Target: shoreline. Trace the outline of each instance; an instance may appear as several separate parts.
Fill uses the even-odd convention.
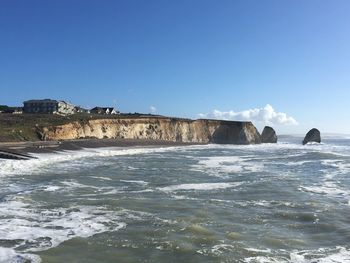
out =
[[[48,153],[67,150],[80,150],[84,148],[93,148],[116,147],[123,147],[146,146],[157,146],[161,147],[180,146],[201,145],[205,145],[208,143],[193,143],[177,142],[157,140],[129,139],[81,139],[77,140],[55,141],[39,141],[17,142],[0,142],[0,150],[17,154],[44,153]]]

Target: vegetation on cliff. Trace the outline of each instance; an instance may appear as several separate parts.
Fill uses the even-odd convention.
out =
[[[81,114],[76,114],[68,116],[63,116],[51,114],[10,114],[0,113],[0,142],[8,142],[31,141],[37,141],[41,140],[40,134],[38,134],[38,128],[68,124],[68,123],[76,121],[83,123],[89,120],[100,119],[127,118],[136,118],[142,116],[155,116],[153,115],[144,115],[137,113],[132,114],[114,115]]]
[[[71,115],[66,117],[54,115],[25,115],[2,115],[0,123],[0,141],[26,141],[49,140],[70,140],[94,138],[123,139],[157,140],[173,142],[201,143],[253,144],[260,143],[261,139],[259,132],[251,122],[243,122],[199,119],[200,120],[194,120],[159,116],[134,114],[130,115],[116,115],[112,116],[83,114],[79,115]]]

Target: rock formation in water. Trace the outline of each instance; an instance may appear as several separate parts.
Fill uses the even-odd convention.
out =
[[[321,142],[321,138],[320,131],[318,129],[314,128],[310,130],[306,135],[303,141],[303,145],[307,144],[309,142],[315,142],[319,143]]]
[[[275,131],[272,127],[268,126],[265,126],[261,135],[261,139],[262,143],[277,143],[277,136]]]
[[[174,118],[158,117],[139,117],[137,118],[94,119],[93,120],[75,121],[63,125],[44,127],[38,127],[38,132],[42,140],[66,140],[90,138],[141,139],[177,142],[200,143],[242,144],[254,144],[261,143],[260,134],[251,122],[243,122],[199,119],[201,120],[194,120]]]

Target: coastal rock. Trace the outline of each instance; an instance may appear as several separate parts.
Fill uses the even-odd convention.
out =
[[[22,153],[17,152],[8,150],[1,150],[0,148],[0,159],[6,159],[23,160],[27,160],[36,158],[28,154]]]
[[[318,129],[314,128],[310,130],[306,135],[303,141],[303,145],[307,144],[309,142],[315,142],[319,143],[321,142],[321,138],[320,131]]]
[[[261,137],[258,131],[254,125],[250,122],[248,123],[244,123],[244,124],[239,134],[238,142],[236,143],[241,144],[260,144],[261,142]]]
[[[262,133],[261,138],[262,143],[277,143],[277,136],[275,131],[272,127],[268,126],[265,126]]]
[[[233,144],[254,144],[261,143],[260,135],[255,126],[250,122],[242,122],[200,119],[196,120],[161,117],[138,117],[136,118],[94,119],[96,120],[74,121],[63,125],[55,126],[41,127],[39,133],[42,140],[67,140],[92,138],[131,139],[153,140],[190,143],[210,143]]]

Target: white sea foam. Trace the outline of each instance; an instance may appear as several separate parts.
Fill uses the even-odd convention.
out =
[[[243,182],[226,182],[224,183],[202,183],[184,184],[174,185],[165,187],[157,188],[158,190],[168,192],[176,191],[189,190],[207,191],[212,190],[222,189],[240,186]]]
[[[175,194],[171,196],[173,198],[177,200],[199,200],[201,199],[186,196],[184,195],[177,195]]]
[[[105,163],[107,159],[100,159],[96,160],[96,158],[104,157],[125,156],[132,155],[149,154],[170,151],[175,151],[179,149],[179,147],[149,148],[140,148],[136,147],[132,148],[101,148],[85,149],[77,151],[65,151],[47,154],[38,154],[34,155],[39,159],[21,160],[0,160],[0,176],[16,175],[20,175],[24,174],[28,175],[41,173],[47,171],[51,171],[54,169],[56,173],[65,172],[68,170],[80,170],[84,167],[91,167]],[[86,158],[95,158],[86,162]]]
[[[341,160],[335,159],[337,160],[321,160],[321,164],[327,167],[327,168],[320,170],[324,175],[322,179],[319,183],[309,186],[304,185],[300,186],[299,190],[310,192],[316,194],[325,194],[331,196],[350,196],[350,191],[342,186],[339,185],[339,181],[337,181],[337,178],[342,175],[350,173],[350,164]]]
[[[237,149],[242,148],[242,146],[232,145],[213,145],[178,146],[174,147],[160,147],[156,148],[148,147],[140,148],[142,147],[124,148],[119,147],[103,148],[84,149],[77,151],[65,151],[53,153],[34,154],[39,159],[23,160],[0,160],[0,176],[17,175],[28,175],[41,173],[50,170],[54,169],[56,173],[66,172],[66,169],[72,170],[95,165],[106,163],[106,159],[100,159],[100,163],[96,158],[103,157],[124,156],[146,154],[152,154],[170,151],[183,152],[188,152],[206,149]],[[245,146],[245,149],[257,149],[258,146]],[[94,158],[94,161],[85,161],[86,158]],[[59,165],[67,163],[68,165]]]
[[[41,190],[49,192],[54,192],[59,190],[63,188],[62,187],[55,185],[50,185],[45,187]]]
[[[268,255],[260,255],[252,257],[248,257],[244,259],[244,262],[251,263],[343,263],[350,262],[350,250],[346,248],[342,247],[338,247],[334,248],[321,248],[317,250],[308,250],[288,252],[284,250],[269,252],[270,251],[262,252],[257,251],[257,253],[270,254]],[[273,254],[281,255],[286,254],[285,256],[274,256]]]
[[[294,203],[285,201],[275,200],[277,201],[258,200],[254,201],[233,201],[243,207],[252,206],[271,207],[277,207],[281,206],[292,207],[296,207],[298,203]]]
[[[271,249],[265,249],[251,248],[245,248],[245,250],[253,252],[264,253],[271,253]]]
[[[127,193],[143,193],[155,191],[162,191],[178,199],[190,199],[200,201],[189,196],[195,191],[212,191],[233,188],[240,189],[241,182],[221,182],[204,178],[207,174],[223,177],[228,174],[245,176],[252,172],[262,171],[266,168],[265,164],[273,163],[280,158],[284,159],[288,165],[303,165],[311,161],[300,158],[307,152],[307,157],[314,156],[308,153],[320,153],[329,152],[337,155],[334,161],[331,156],[322,157],[331,160],[317,160],[316,162],[325,166],[319,177],[308,180],[302,181],[301,191],[315,194],[322,194],[339,197],[350,197],[350,190],[340,181],[350,169],[348,160],[343,148],[327,145],[309,145],[277,144],[275,145],[255,145],[247,146],[225,145],[207,145],[184,147],[160,148],[114,149],[90,149],[82,151],[38,155],[40,160],[18,161],[0,161],[0,176],[17,175],[20,182],[23,175],[38,174],[65,173],[60,182],[56,179],[44,186],[40,185],[31,191],[45,191],[47,195],[69,191],[75,201],[82,200],[97,200],[80,193],[84,192],[97,196],[121,193],[124,186]],[[21,192],[17,198],[8,198],[0,204],[0,239],[18,242],[10,248],[0,248],[0,259],[5,258],[5,262],[23,262],[33,256],[33,261],[38,260],[35,255],[20,253],[47,249],[73,237],[84,237],[107,231],[113,231],[125,226],[125,219],[120,212],[110,211],[104,207],[87,206],[78,204],[71,208],[46,208],[43,203],[27,203],[31,200]],[[174,156],[182,160],[186,158],[199,161],[191,169],[203,172],[195,181],[212,183],[185,183],[189,178],[179,176],[177,184],[156,188],[151,187],[138,191],[127,191],[134,186],[142,186],[153,185],[150,177],[150,183],[140,180],[121,180],[121,178],[130,179],[139,179],[139,177],[108,177],[90,176],[91,178],[81,180],[73,175],[69,178],[69,172],[75,170],[87,170],[95,166],[113,163],[116,159],[107,157],[147,154],[156,157],[166,151],[174,151],[184,153]],[[342,248],[314,251],[271,251],[251,248],[252,256],[245,262],[350,262],[349,248]],[[252,207],[271,207],[286,206],[295,207],[300,204],[297,200],[293,203],[280,200],[269,201],[270,194],[266,192],[267,196],[258,196],[259,200],[249,200],[251,201],[209,199],[213,201],[231,203],[237,205]],[[208,249],[208,253],[213,253],[219,256],[234,252],[234,247],[226,244],[220,244]],[[3,186],[9,192],[21,190],[15,185],[7,185],[6,181],[10,182],[17,178],[2,178]],[[215,150],[204,156],[214,154],[226,156],[199,157],[205,148]],[[112,187],[107,183],[111,180],[122,185],[122,187]],[[282,166],[281,173],[293,170]],[[287,163],[290,156],[296,157],[294,162]],[[135,194],[135,198],[144,198],[142,194]],[[25,241],[31,243],[32,247],[26,247]],[[259,179],[261,173],[252,174]],[[78,188],[80,196],[75,196]],[[154,171],[160,168],[152,167]],[[229,181],[236,181],[235,177]],[[231,154],[240,156],[227,156]],[[29,199],[24,201],[24,196]],[[240,248],[235,243],[236,249]],[[248,248],[245,253],[250,253]]]
[[[28,175],[42,173],[54,169],[56,173],[85,169],[98,165],[104,165],[107,159],[99,157],[106,157],[135,155],[146,154],[154,154],[171,151],[180,152],[186,152],[190,153],[194,151],[208,149],[225,151],[242,150],[256,154],[261,154],[265,152],[273,153],[277,151],[285,149],[298,151],[302,153],[316,151],[314,152],[330,153],[345,156],[349,156],[350,146],[326,145],[311,145],[305,146],[289,143],[278,143],[276,144],[248,145],[217,145],[213,144],[205,145],[167,147],[138,147],[128,148],[116,147],[102,148],[84,149],[77,151],[65,151],[47,154],[35,154],[38,159],[24,160],[0,160],[0,176],[17,175]],[[192,168],[202,170],[207,168],[214,169],[220,167],[222,173],[248,171],[254,172],[262,169],[264,165],[254,162],[249,162],[249,159],[243,159],[240,157],[211,157],[202,159]],[[89,161],[85,160],[90,157]]]
[[[202,171],[218,177],[227,178],[229,173],[257,172],[262,170],[264,165],[262,163],[252,162],[249,157],[243,158],[245,157],[231,156],[215,156],[211,157],[207,157],[199,158],[198,164],[192,165],[192,170],[197,171]]]
[[[132,183],[133,183],[145,186],[148,185],[148,182],[146,182],[142,180],[120,180],[121,182]]]
[[[67,192],[71,194],[74,194],[75,189],[93,189],[93,193],[89,194],[82,194],[79,196],[95,196],[102,195],[113,194],[121,192],[124,188],[124,187],[103,186],[99,186],[89,185],[76,182],[78,181],[72,180],[64,180],[66,181],[57,182],[54,186],[53,184],[45,185],[40,186],[34,190],[26,191],[26,193],[32,192],[34,191],[55,192]]]
[[[88,177],[100,180],[108,181],[112,181],[112,179],[108,177],[94,176],[90,176]]]
[[[92,185],[88,185],[80,183],[76,182],[78,181],[72,180],[68,180],[70,181],[62,181],[59,183],[65,185],[65,186],[73,189],[76,188],[88,188],[97,189],[101,189],[101,187],[99,187]]]
[[[211,253],[216,254],[214,255],[219,255],[227,253],[233,251],[235,247],[233,245],[229,244],[221,244],[213,246],[212,250],[211,248]]]
[[[301,185],[300,190],[309,192],[317,194],[325,194],[331,196],[339,196],[339,195],[343,196],[347,196],[349,195],[349,191],[338,186],[335,183],[331,182],[327,182],[327,181],[322,184],[323,185],[307,186],[302,186]]]
[[[101,164],[105,164],[107,158],[100,158],[103,157],[126,156],[148,154],[154,154],[171,151],[181,152],[207,148],[209,149],[217,146],[214,145],[195,145],[191,146],[158,147],[129,147],[125,148],[121,147],[86,148],[75,151],[71,151],[67,150],[53,153],[46,153],[32,154],[38,159],[22,160],[6,160],[0,159],[0,176],[19,175],[27,175],[43,173],[43,172],[55,170],[56,173],[67,172],[66,169],[71,170],[75,169],[79,170],[83,167],[92,167]],[[137,169],[129,165],[128,170]]]
[[[283,163],[284,165],[293,166],[301,166],[307,163],[312,163],[316,161],[305,160],[303,161],[289,162]]]
[[[16,252],[14,249],[10,248],[6,248],[0,247],[0,263],[22,263],[27,262],[36,263],[40,263],[41,261],[40,257],[36,255],[31,254],[27,254]]]
[[[334,169],[337,174],[343,174],[350,173],[350,163],[342,160],[322,160],[321,163],[326,166],[328,166],[332,169]],[[325,172],[329,172],[328,170],[324,170]]]
[[[76,237],[88,237],[101,232],[110,231],[115,231],[125,227],[126,223],[122,222],[120,214],[117,212],[107,210],[103,207],[75,206],[77,207],[49,209],[30,203],[24,202],[18,197],[0,203],[0,239],[9,241],[11,240],[16,241],[16,245],[9,250],[4,249],[0,250],[0,258],[6,258],[5,262],[25,262],[17,259],[22,258],[33,258],[28,254],[19,254],[15,251],[18,249],[25,252],[39,251],[54,247],[67,240]]]
[[[130,191],[128,192],[131,193],[147,193],[154,192],[154,190],[152,189],[144,189],[144,190]]]
[[[229,203],[243,207],[250,207],[254,206],[265,207],[296,207],[299,205],[296,203],[285,201],[275,200],[271,201],[265,200],[255,200],[247,201],[231,200],[227,200],[212,198],[214,199],[209,199],[214,202],[225,203]]]

